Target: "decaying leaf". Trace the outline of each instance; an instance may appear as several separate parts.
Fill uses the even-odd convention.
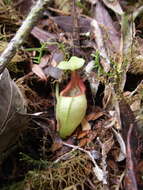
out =
[[[29,1],[25,0],[13,0],[11,1],[15,4],[14,5],[19,11],[22,15],[24,15],[28,13],[31,7],[34,3],[35,2],[37,1],[35,0],[27,0]]]
[[[41,61],[39,65],[42,69],[43,67],[43,71],[44,73],[47,77],[50,76],[56,79],[60,80],[62,78],[63,72],[63,71],[58,68],[57,69],[57,64],[58,66],[59,62],[63,61],[64,57],[64,55],[62,51],[58,50],[56,52],[55,50],[52,54],[52,57],[51,62],[50,59],[49,61],[50,57],[49,55],[44,55],[41,59]],[[50,66],[48,63],[50,62]]]
[[[120,61],[118,65],[118,69],[119,71],[123,71],[119,81],[118,87],[122,92],[123,90],[125,85],[126,79],[126,74],[129,68],[131,62],[132,54],[132,46],[133,40],[135,36],[135,25],[134,21],[131,16],[131,15],[127,14],[129,15],[122,15],[121,20],[121,43],[120,47],[121,51],[121,56]]]
[[[39,65],[35,64],[33,64],[32,67],[33,74],[34,73],[41,79],[46,81],[47,79],[44,73]]]
[[[95,13],[95,17],[97,21],[101,28],[104,38],[103,37],[104,41],[104,45],[105,43],[106,48],[108,51],[108,56],[113,56],[113,53],[119,53],[120,49],[119,50],[120,45],[120,41],[119,32],[118,33],[115,27],[112,19],[106,8],[98,1],[97,5],[96,6]]]
[[[35,26],[32,30],[31,33],[31,34],[41,42],[44,42],[42,43],[49,41],[47,40],[57,39],[55,34],[53,34],[41,29],[40,28]]]
[[[138,99],[134,101],[130,106],[132,111],[139,111],[141,107],[141,99]]]
[[[122,15],[124,13],[122,9],[118,0],[111,0],[113,1],[109,0],[103,0],[103,1],[107,7],[111,8],[114,12],[120,15]]]
[[[137,187],[137,183],[135,175],[135,171],[133,170],[135,170],[132,155],[131,139],[131,137],[132,131],[134,126],[133,125],[132,123],[129,127],[127,139],[127,153],[126,168],[125,184],[125,188],[128,190],[135,190],[139,189]]]
[[[112,96],[113,98],[112,90],[110,85],[106,85],[105,88],[104,93],[103,104],[104,110],[106,108],[107,110],[107,108],[111,110],[113,107],[114,103],[111,101],[113,101],[112,98],[113,100]]]
[[[96,43],[98,48],[101,60],[100,62],[105,72],[108,72],[110,69],[110,61],[105,48],[104,43],[102,32],[100,27],[98,23],[94,18],[91,22],[91,28],[93,35],[94,33]]]
[[[8,149],[8,147],[14,144],[22,131],[25,127],[26,121],[24,116],[20,114],[25,114],[26,112],[25,101],[20,91],[14,82],[14,81],[11,80],[9,73],[7,69],[6,68],[2,74],[0,74],[0,153],[1,153],[7,149]]]
[[[102,112],[98,111],[100,112],[96,112],[90,113],[90,114],[86,116],[87,121],[94,120],[95,120],[103,116],[105,114],[101,111]]]
[[[113,128],[112,129],[113,131],[120,146],[120,151],[119,155],[117,159],[118,162],[119,160],[119,162],[124,160],[126,157],[126,148],[125,143],[120,133],[118,132]]]
[[[63,145],[62,141],[60,137],[55,135],[54,139],[54,143],[52,145],[51,151],[54,152],[62,148]]]
[[[123,98],[120,102],[120,106],[122,123],[123,128],[122,130],[122,134],[124,138],[124,140],[126,144],[127,153],[126,158],[127,156],[126,163],[126,167],[125,184],[125,189],[130,190],[136,190],[137,188],[137,183],[135,175],[136,173],[136,167],[138,159],[139,150],[138,149],[138,135],[139,137],[137,130],[138,127],[133,113],[130,107]]]
[[[103,155],[107,155],[111,149],[114,143],[113,135],[103,143],[102,144],[102,153]]]
[[[54,53],[52,55],[51,65],[54,67],[56,67],[60,62],[64,60],[64,56],[65,56],[63,51],[57,50],[58,51],[54,51]]]
[[[94,62],[93,60],[89,62],[85,67],[85,73],[90,84],[90,86],[93,96],[96,96],[96,92],[97,93],[100,82],[97,77],[97,74],[94,68],[95,68],[95,60]]]
[[[86,135],[90,132],[88,131],[80,131],[80,132],[77,137],[77,139],[80,139],[86,137],[84,136],[88,136]]]
[[[86,145],[92,141],[88,138],[86,137],[82,139],[81,138],[79,145],[81,147],[85,146]]]
[[[73,25],[72,16],[57,16],[52,18],[55,22],[57,24],[66,32],[72,32],[73,29],[72,26]],[[90,19],[81,17],[79,17],[79,21],[80,31],[82,33],[89,32],[90,26]]]
[[[58,6],[58,10],[59,9],[66,13],[70,13],[69,12],[71,9],[71,2],[66,0],[55,0],[54,2],[56,6],[57,8]]]
[[[107,173],[108,175],[107,166],[107,162],[106,164],[107,160],[106,162],[108,152],[109,152],[113,145],[114,143],[113,136],[112,134],[111,138],[110,138],[106,141],[103,143],[100,141],[99,136],[98,139],[97,139],[101,147],[102,151],[101,150],[102,158],[102,170],[104,174],[103,180],[103,184],[107,184],[108,183],[107,180]]]
[[[50,59],[50,56],[47,54],[46,54],[42,56],[40,60],[39,66],[42,68],[45,68],[47,65]]]
[[[113,110],[112,111],[114,110],[115,111],[111,113],[114,115],[116,122],[116,127],[117,129],[121,129],[121,123],[120,114],[119,103],[117,97],[117,96],[113,87],[112,84],[109,84],[105,86],[104,94],[103,103],[104,108],[108,109],[109,111]]]
[[[63,73],[64,72],[59,69],[60,68],[54,67],[50,65],[51,66],[46,67],[44,70],[44,72],[46,76],[50,76],[56,79],[60,80],[62,77]]]
[[[82,130],[85,131],[90,130],[91,129],[91,125],[89,123],[86,119],[87,118],[84,118],[81,123],[82,127]]]
[[[79,146],[84,146],[88,144],[93,142],[93,141],[97,136],[97,131],[95,130],[96,131],[91,130],[87,130],[85,131],[80,131],[77,137],[78,140],[79,138]]]

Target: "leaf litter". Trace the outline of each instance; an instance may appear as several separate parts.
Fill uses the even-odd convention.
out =
[[[2,98],[7,96],[9,100],[14,95],[7,91],[18,86],[21,91],[17,97],[22,94],[24,98],[22,103],[17,98],[15,103],[21,111],[17,114],[17,109],[9,104],[1,105],[0,107],[5,111],[0,119],[2,124],[3,130],[8,124],[14,128],[13,117],[18,118],[17,122],[24,118],[29,122],[28,126],[22,133],[19,140],[20,144],[13,151],[16,155],[9,153],[2,165],[2,172],[1,177],[3,190],[5,182],[9,189],[13,187],[25,190],[41,190],[86,189],[95,189],[100,190],[109,189],[134,190],[143,188],[142,174],[143,170],[141,152],[142,154],[142,139],[138,132],[138,123],[141,131],[142,119],[141,115],[142,91],[137,90],[133,93],[135,89],[129,88],[129,96],[125,96],[129,84],[127,71],[129,70],[129,74],[134,76],[141,72],[140,61],[136,61],[137,56],[141,55],[141,48],[137,45],[143,38],[137,33],[138,37],[133,48],[133,25],[136,20],[130,20],[130,16],[124,17],[123,13],[129,5],[124,1],[120,4],[118,0],[110,1],[104,0],[101,2],[96,0],[94,6],[88,1],[83,2],[84,6],[91,8],[92,14],[85,15],[84,8],[78,5],[75,8],[80,12],[77,18],[79,30],[79,47],[75,46],[72,32],[74,27],[73,16],[71,12],[69,17],[64,11],[68,9],[70,2],[64,9],[55,2],[55,7],[48,9],[40,20],[31,32],[31,34],[21,50],[29,59],[19,59],[19,63],[25,62],[22,68],[24,73],[17,77],[9,67],[9,70],[12,77],[17,79],[16,86],[10,79],[5,81],[6,84],[0,86],[5,88],[7,83],[12,87],[7,87],[8,90],[2,90],[6,95],[1,94],[1,102],[5,103]],[[88,103],[87,113],[81,124],[72,135],[65,140],[61,140],[57,132],[55,113],[55,105],[56,103],[54,90],[57,80],[64,88],[69,80],[69,75],[58,69],[57,65],[62,61],[68,61],[72,55],[73,47],[77,56],[86,60],[86,66],[80,73],[86,85],[86,92]],[[11,20],[7,16],[5,19],[1,19],[6,29],[5,33],[1,32],[2,39],[10,33],[13,35],[13,30],[10,30],[9,25],[15,27],[21,22],[19,18]],[[136,110],[133,103],[138,92],[141,100]],[[18,2],[15,7],[22,10],[22,4],[28,5],[26,1]],[[15,143],[17,139],[10,136],[6,146],[9,150],[9,141]],[[26,100],[28,113],[27,116],[22,118],[20,114],[26,114],[24,104]],[[97,50],[99,53],[99,65],[96,65],[95,56],[97,59]],[[7,166],[8,160],[12,160],[10,168],[10,173]],[[0,81],[4,81],[2,77],[10,75],[3,73]],[[1,141],[7,134],[1,133]],[[22,177],[22,181],[17,185],[17,180]],[[88,70],[87,65],[92,62],[91,67]],[[27,120],[29,113],[31,120]],[[39,65],[34,61],[38,59]],[[44,43],[44,49],[40,49]],[[84,44],[90,44],[90,48]],[[140,81],[137,81],[136,86],[137,87]],[[129,55],[131,49],[133,54]],[[8,184],[9,179],[13,180]],[[123,90],[126,81],[126,85],[123,92]],[[38,47],[39,55],[36,48]],[[20,130],[23,131],[22,125]],[[94,57],[90,56],[94,53]],[[4,151],[2,147],[0,151]]]

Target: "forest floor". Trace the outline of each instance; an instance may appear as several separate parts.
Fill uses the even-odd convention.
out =
[[[143,1],[111,1],[107,0],[99,1],[67,1],[55,0],[48,4],[39,21],[33,29],[25,42],[8,65],[8,69],[11,77],[15,82],[23,94],[27,108],[27,112],[31,118],[26,128],[20,137],[17,143],[4,153],[2,159],[0,167],[0,189],[3,190],[134,190],[143,190],[143,140],[143,115],[142,111],[143,97],[143,23]],[[56,106],[57,102],[56,93],[56,83],[62,92],[70,81],[70,71],[64,71],[58,68],[59,63],[70,60],[74,55],[77,58],[82,58],[85,62],[83,67],[78,70],[79,75],[86,88],[87,109],[86,114],[80,125],[75,129],[73,133],[63,140],[60,136],[60,131],[56,117]],[[30,10],[33,1],[12,1],[0,0],[0,54],[5,48],[14,35]]]

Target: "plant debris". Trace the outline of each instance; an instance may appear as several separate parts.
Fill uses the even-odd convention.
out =
[[[106,0],[65,1],[57,0],[46,1],[42,0],[33,1],[19,0],[0,0],[0,60],[2,65],[2,58],[8,50],[8,63],[4,64],[5,70],[1,69],[0,78],[0,156],[0,189],[5,190],[82,190],[139,190],[143,189],[143,164],[142,160],[143,150],[143,118],[142,114],[143,90],[142,84],[143,78],[142,50],[143,30],[142,20],[143,6],[142,1],[116,0],[112,1]],[[9,52],[10,39],[17,39],[18,32],[16,32],[22,23],[29,11],[31,6],[36,6],[40,1],[45,4],[45,8],[38,21],[30,26],[25,34],[18,39],[24,41],[21,47],[21,42]],[[82,110],[76,110],[83,103],[77,102],[75,111],[70,112],[72,104],[66,109],[68,103],[59,104],[55,88],[59,86],[60,95],[66,99],[70,97],[72,100],[80,96],[82,91],[87,101],[83,116],[80,119],[74,129],[69,129],[76,121],[76,116],[82,114]],[[70,74],[69,70],[71,70],[73,76],[76,72],[76,77],[70,78]],[[58,114],[57,103],[62,111]],[[35,15],[37,19],[40,15]],[[83,82],[85,86],[83,90]],[[60,121],[64,120],[64,124]]]

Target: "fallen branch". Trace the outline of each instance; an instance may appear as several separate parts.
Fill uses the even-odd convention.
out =
[[[45,5],[51,0],[38,0],[34,7],[31,10],[29,14],[19,29],[16,34],[11,40],[7,47],[1,55],[0,58],[0,74],[1,74],[7,65],[15,54],[17,50],[22,44],[25,40],[26,38],[29,34],[32,28],[35,24],[39,18],[44,9]]]

